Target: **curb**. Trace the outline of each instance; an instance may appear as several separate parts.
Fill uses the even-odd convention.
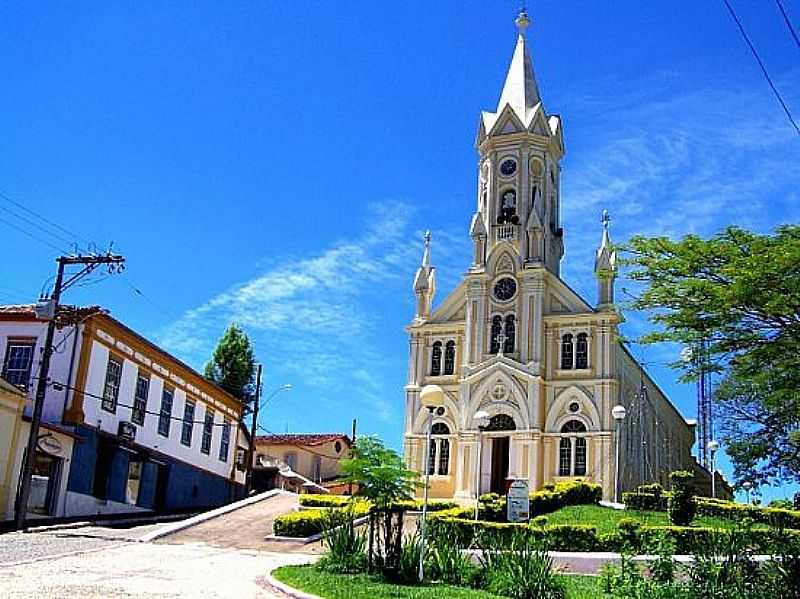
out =
[[[263,579],[267,584],[275,589],[280,591],[291,597],[298,599],[323,599],[319,596],[310,594],[290,586],[276,579],[272,574],[273,571],[284,566],[276,566],[267,572]]]
[[[150,532],[138,539],[139,542],[147,543],[209,520],[247,506],[270,498],[279,494],[291,495],[295,494],[278,489],[273,489],[263,493],[249,497],[244,499],[198,515],[184,520],[169,524],[158,530]]]

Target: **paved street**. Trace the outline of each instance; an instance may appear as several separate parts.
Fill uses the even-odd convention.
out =
[[[274,566],[308,561],[309,555],[254,551],[210,546],[205,544],[162,544],[142,543],[132,540],[153,528],[143,527],[125,530],[88,527],[83,529],[21,534],[15,533],[0,535],[0,597],[54,597],[85,598],[130,597],[165,598],[225,597],[262,598],[285,597],[281,592],[269,587],[262,577]],[[26,560],[36,560],[32,563],[16,563]]]

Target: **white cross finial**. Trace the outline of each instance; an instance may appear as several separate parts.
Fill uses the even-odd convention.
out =
[[[602,213],[601,221],[603,225],[604,229],[606,229],[607,230],[611,219],[609,213],[607,209],[604,209]]]
[[[430,266],[430,246],[432,237],[430,230],[427,230],[423,236],[424,242],[424,251],[422,265],[425,267]]]
[[[502,356],[504,353],[504,348],[506,339],[506,335],[504,333],[500,333],[498,336],[498,342],[499,346],[498,355]]]

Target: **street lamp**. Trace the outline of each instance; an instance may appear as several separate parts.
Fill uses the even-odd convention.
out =
[[[624,406],[620,405],[617,405],[612,408],[611,414],[615,422],[615,474],[614,503],[618,503],[620,487],[619,478],[620,446],[620,437],[622,421],[623,421],[626,415],[626,410]]]
[[[751,502],[750,491],[751,493],[752,484],[750,481],[746,481],[742,483],[742,488],[746,491],[747,499],[748,506]]]
[[[426,524],[429,490],[430,469],[429,465],[430,455],[433,415],[435,410],[444,405],[444,391],[437,385],[425,385],[420,392],[420,399],[421,403],[428,411],[428,417],[425,452],[423,460],[426,475],[425,480],[424,497],[421,521],[421,548],[418,573],[419,582],[423,583],[424,569]]]
[[[477,461],[476,466],[476,493],[475,516],[476,522],[479,518],[479,501],[480,493],[481,471],[482,436],[484,430],[488,427],[490,420],[489,412],[481,410],[476,412],[473,418],[479,431],[478,436]]]
[[[711,486],[712,498],[716,497],[715,491],[716,491],[715,479],[716,479],[715,459],[716,453],[719,448],[719,443],[715,440],[710,440],[707,444],[707,448],[710,452],[711,470]]]

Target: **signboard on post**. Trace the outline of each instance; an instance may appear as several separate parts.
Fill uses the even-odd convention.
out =
[[[529,499],[529,488],[527,480],[518,479],[513,481],[509,488],[507,496],[507,520],[510,522],[516,522],[527,521],[529,517],[530,500]]]

